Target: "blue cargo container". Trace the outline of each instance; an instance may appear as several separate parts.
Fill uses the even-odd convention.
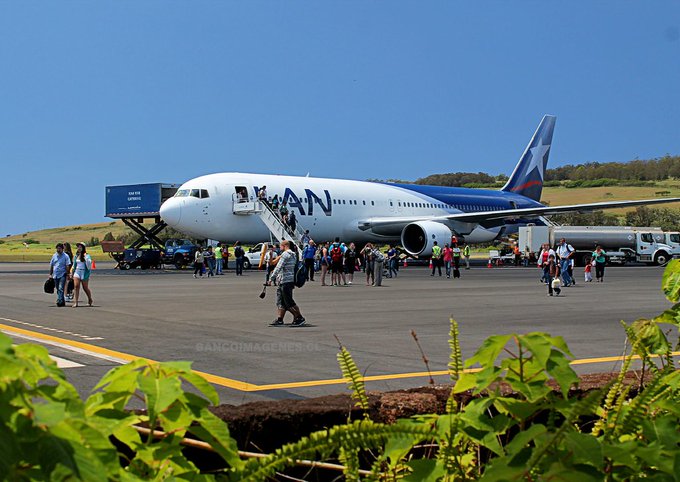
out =
[[[167,199],[173,196],[180,184],[148,183],[150,184],[138,184],[106,187],[106,217],[115,218],[148,217],[158,217],[161,204]]]

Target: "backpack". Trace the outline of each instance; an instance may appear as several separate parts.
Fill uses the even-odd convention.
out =
[[[298,260],[295,265],[294,274],[294,281],[295,287],[299,288],[303,287],[306,281],[306,268],[304,262]]]
[[[335,245],[331,250],[331,259],[334,263],[341,262],[343,258],[343,255],[342,250],[339,245]]]

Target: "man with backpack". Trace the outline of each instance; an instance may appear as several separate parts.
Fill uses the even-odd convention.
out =
[[[341,277],[345,286],[347,284],[343,265],[344,263],[344,254],[346,247],[340,243],[339,237],[336,237],[334,243],[330,247],[328,251],[331,259],[331,285],[339,286]]]
[[[566,242],[565,238],[561,238],[558,246],[556,250],[556,253],[560,260],[560,270],[564,284],[564,287],[567,287],[573,284],[573,280],[569,274],[569,270],[571,259],[570,259],[574,252],[574,248]]]
[[[283,252],[275,261],[276,265],[267,284],[271,285],[273,279],[277,279],[278,283],[276,295],[277,313],[277,318],[269,325],[274,326],[280,326],[284,324],[284,318],[286,311],[289,311],[295,316],[291,326],[303,326],[306,322],[293,298],[293,291],[296,286],[296,272],[301,273],[298,269],[298,255],[292,251],[288,240],[282,240],[281,245]]]

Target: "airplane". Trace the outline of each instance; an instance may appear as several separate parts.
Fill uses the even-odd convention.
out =
[[[258,216],[235,214],[235,204],[244,200],[257,201],[259,189],[265,186],[268,197],[276,195],[287,203],[288,209],[295,212],[300,228],[309,230],[311,237],[317,241],[332,240],[336,237],[359,244],[370,242],[399,244],[412,256],[430,256],[435,240],[441,246],[452,241],[452,235],[470,244],[490,242],[516,229],[518,225],[527,223],[546,224],[543,216],[573,211],[586,212],[596,210],[662,203],[677,202],[680,198],[651,199],[632,201],[616,201],[558,206],[547,206],[540,202],[545,171],[551,146],[556,117],[545,114],[505,185],[498,190],[323,178],[231,172],[206,175],[192,179],[181,185],[174,196],[163,203],[160,210],[161,217],[168,225],[193,237],[248,244],[270,239],[270,231]]]

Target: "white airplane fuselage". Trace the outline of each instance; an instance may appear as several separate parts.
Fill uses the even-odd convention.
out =
[[[274,175],[235,173],[218,173],[195,178],[182,185],[175,196],[164,203],[160,215],[169,225],[191,236],[231,242],[253,243],[270,240],[270,232],[257,215],[234,214],[234,204],[237,200],[237,191],[245,189],[249,200],[257,199],[258,190],[265,185],[268,197],[278,196],[296,216],[301,229],[310,231],[312,238],[318,241],[332,240],[337,237],[349,242],[399,242],[401,230],[376,230],[359,228],[359,221],[373,218],[396,217],[424,217],[439,216],[463,211],[437,198],[390,184],[350,180]],[[438,190],[465,191],[467,202],[459,207],[468,210],[484,210],[490,206],[512,207],[510,201],[518,202],[522,196],[492,190],[444,188]],[[477,225],[464,239],[471,243],[488,242],[497,237],[501,227],[485,228]],[[208,196],[202,198],[190,195],[197,190],[207,192]],[[535,205],[530,199],[527,205]]]

